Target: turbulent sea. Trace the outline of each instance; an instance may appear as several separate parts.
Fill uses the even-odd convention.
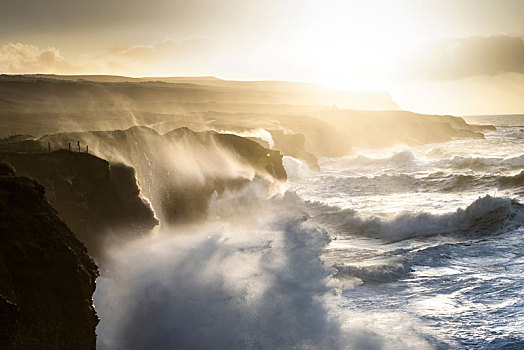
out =
[[[353,157],[320,159],[321,172],[310,172],[305,165],[290,157],[283,158],[289,179],[283,187],[270,186],[263,181],[255,181],[245,189],[215,197],[210,204],[208,219],[199,225],[159,229],[150,237],[115,250],[109,274],[98,280],[95,302],[101,321],[98,327],[98,348],[105,349],[519,349],[524,349],[524,204],[524,116],[467,117],[468,123],[496,125],[497,130],[485,132],[485,139],[461,139],[415,147],[400,146],[389,149],[356,149]]]

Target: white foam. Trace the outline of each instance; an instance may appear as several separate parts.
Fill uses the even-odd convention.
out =
[[[166,232],[136,242],[114,252],[110,278],[99,279],[94,301],[101,319],[98,329],[98,349],[168,349],[179,348],[234,349],[257,348],[316,348],[335,349],[342,348],[340,328],[336,319],[330,316],[322,296],[330,291],[325,281],[329,274],[319,257],[330,240],[326,233],[306,225],[303,213],[289,211],[288,200],[292,204],[296,198],[292,196],[277,196],[268,200],[279,216],[265,215],[270,208],[247,194],[252,200],[248,205],[257,222],[236,222],[235,217],[203,225]],[[215,203],[213,207],[237,203],[238,199],[224,198],[225,203]],[[274,218],[262,224],[261,218]]]
[[[459,208],[454,212],[442,214],[434,214],[423,212],[403,212],[388,218],[372,217],[363,217],[353,210],[342,211],[344,218],[344,227],[350,232],[380,237],[395,241],[413,237],[454,233],[482,233],[486,232],[497,233],[507,225],[520,226],[524,217],[524,210],[521,204],[505,198],[498,198],[487,195],[476,200],[465,209]]]
[[[524,166],[524,153],[523,155],[505,158],[476,157],[468,157],[456,156],[450,159],[449,161],[452,166],[460,168],[478,168],[482,167],[505,166],[520,167]]]
[[[288,180],[294,181],[309,177],[315,173],[311,171],[308,165],[301,161],[297,159],[290,156],[284,156],[282,162],[287,174]]]

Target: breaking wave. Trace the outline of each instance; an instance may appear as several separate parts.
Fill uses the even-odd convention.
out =
[[[312,175],[314,173],[307,164],[298,159],[294,158],[290,156],[284,156],[282,162],[287,174],[289,180],[298,180]]]
[[[161,232],[114,251],[110,275],[99,279],[94,299],[101,319],[98,330],[98,349],[172,349],[177,348],[216,349],[305,349],[380,348],[382,344],[381,336],[370,330],[354,328],[343,331],[340,321],[330,310],[327,298],[333,295],[333,287],[328,282],[331,273],[320,258],[330,240],[326,232],[308,223],[308,219],[300,209],[300,199],[292,193],[257,199],[253,192],[224,194],[211,205],[211,215],[227,219],[190,227],[181,227],[177,231]],[[231,207],[242,202],[245,197],[246,212],[238,213],[231,212]],[[247,212],[253,212],[252,220],[236,220]]]
[[[415,157],[413,153],[410,149],[406,149],[399,152],[395,153],[388,157],[382,158],[374,158],[366,156],[361,154],[355,157],[348,157],[333,159],[329,159],[324,162],[324,165],[330,166],[334,166],[338,168],[344,168],[358,165],[361,166],[369,166],[381,164],[400,165],[404,164],[408,165],[415,161]]]
[[[449,165],[456,168],[472,168],[476,169],[480,168],[496,166],[519,167],[524,167],[524,153],[523,155],[507,158],[498,158],[476,157],[468,157],[456,156],[448,160]]]
[[[477,199],[464,209],[460,208],[453,212],[442,214],[435,214],[424,212],[404,212],[391,217],[364,217],[358,214],[355,210],[349,209],[342,210],[336,213],[323,214],[319,216],[329,217],[338,216],[339,224],[335,227],[343,234],[360,234],[385,239],[391,241],[397,241],[415,237],[443,234],[473,234],[477,235],[490,234],[498,234],[510,229],[516,229],[524,223],[524,206],[515,200],[493,197],[487,195]]]
[[[446,176],[441,173],[438,173],[432,176],[440,182],[435,188],[435,190],[442,191],[451,191],[478,190],[486,186],[494,187],[499,189],[520,188],[524,185],[524,171],[522,171],[515,175],[487,175],[481,176],[461,174],[454,174]]]
[[[356,279],[362,283],[366,284],[375,283],[383,283],[392,282],[407,276],[412,270],[405,258],[397,258],[378,262],[373,264],[359,265],[335,265],[336,271],[334,278],[351,278]]]

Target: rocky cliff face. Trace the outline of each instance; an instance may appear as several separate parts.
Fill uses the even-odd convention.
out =
[[[96,345],[95,328],[98,321],[92,302],[92,295],[95,289],[95,280],[98,275],[97,267],[88,255],[86,249],[68,228],[44,197],[44,187],[34,180],[25,177],[15,176],[11,170],[4,165],[0,166],[0,349],[95,349]]]
[[[248,183],[255,178],[265,178],[269,180],[285,181],[287,175],[282,164],[282,156],[279,151],[266,149],[255,142],[245,138],[229,134],[222,134],[212,131],[195,132],[187,128],[180,128],[162,135],[147,127],[135,127],[125,130],[103,131],[47,135],[36,141],[31,141],[30,149],[37,149],[41,152],[45,152],[49,144],[53,148],[68,148],[69,143],[76,146],[79,140],[83,150],[88,144],[90,152],[113,163],[118,161],[131,165],[136,171],[142,192],[151,202],[156,213],[163,224],[173,224],[189,222],[205,215],[210,198],[215,192],[219,195],[228,189],[235,189]],[[70,157],[88,157],[88,155],[77,152],[60,151],[60,154],[68,153]],[[20,144],[12,143],[10,149],[22,147]],[[72,228],[82,238],[80,231],[71,223]],[[63,209],[57,205],[60,213],[64,210],[70,211],[69,206]],[[68,215],[64,213],[64,217],[67,223]],[[20,164],[12,163],[18,168]],[[41,155],[42,159],[48,158]],[[47,188],[46,182],[42,179]]]
[[[49,153],[0,153],[0,160],[13,165],[19,174],[32,177],[39,181],[46,188],[46,198],[58,211],[60,215],[77,236],[86,246],[91,256],[99,262],[103,259],[103,246],[139,236],[150,230],[158,223],[150,206],[141,199],[133,168],[124,165],[110,164],[104,160],[89,154],[62,150]]]
[[[306,139],[304,135],[300,134],[296,134],[286,133],[281,130],[270,130],[271,135],[274,142],[275,143],[274,148],[280,150],[284,155],[288,155],[303,161],[308,165],[310,169],[317,171],[320,170],[316,156],[310,152],[306,151]]]

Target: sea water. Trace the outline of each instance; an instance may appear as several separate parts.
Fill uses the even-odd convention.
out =
[[[410,147],[401,145],[388,149],[355,149],[355,156],[320,159],[321,172],[313,172],[296,159],[284,157],[289,179],[284,188],[276,192],[257,182],[240,191],[227,193],[211,200],[208,221],[191,227],[173,228],[115,250],[111,273],[98,280],[95,302],[101,321],[97,330],[99,349],[360,349],[519,349],[524,347],[524,193],[524,116],[468,117],[470,123],[495,125],[498,129],[485,131],[485,139],[454,139],[447,142]]]

